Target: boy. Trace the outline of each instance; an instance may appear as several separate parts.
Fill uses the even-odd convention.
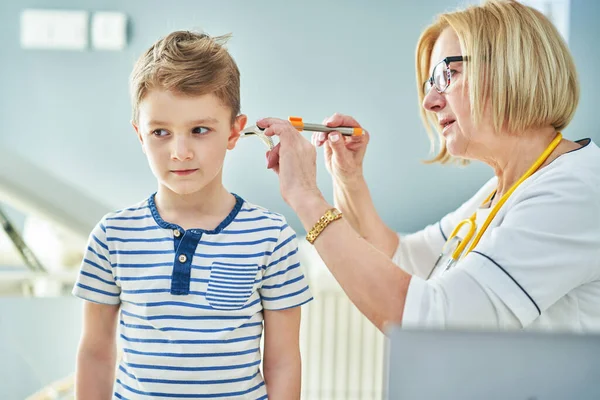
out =
[[[131,76],[133,115],[132,123],[158,184],[158,191],[139,204],[105,216],[92,232],[74,294],[85,299],[83,332],[77,358],[76,391],[78,399],[139,399],[156,398],[267,399],[300,399],[299,306],[313,299],[298,263],[296,236],[282,216],[248,203],[225,189],[222,183],[222,169],[225,153],[233,149],[246,122],[246,116],[240,114],[238,67],[222,44],[226,40],[179,30],[158,41],[138,61]],[[117,318],[123,353],[115,377]],[[265,333],[264,352],[264,380],[259,368],[261,360],[260,343],[264,320]]]

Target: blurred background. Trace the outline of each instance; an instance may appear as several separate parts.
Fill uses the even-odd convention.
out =
[[[481,164],[459,167],[422,164],[429,155],[429,141],[420,120],[416,92],[414,54],[419,33],[439,13],[479,1],[428,0],[416,1],[307,0],[300,2],[267,0],[214,2],[195,0],[23,0],[0,2],[0,124],[0,338],[0,398],[5,400],[70,398],[76,350],[81,325],[80,302],[69,294],[91,229],[105,213],[142,200],[157,188],[131,126],[127,79],[137,57],[158,38],[178,29],[201,30],[213,35],[233,33],[228,46],[242,73],[242,110],[253,124],[258,117],[299,115],[309,122],[319,122],[336,111],[352,115],[372,134],[364,168],[377,209],[389,226],[403,233],[418,230],[458,206],[493,175],[491,169]],[[302,333],[303,399],[382,399],[384,338],[350,304],[310,246],[301,241],[301,256],[317,299],[304,309]],[[590,138],[600,143],[596,99],[600,89],[600,50],[594,45],[600,36],[600,2],[593,0],[540,0],[527,2],[545,12],[561,31],[574,55],[581,84],[581,101],[574,119],[563,135],[570,139]],[[227,156],[224,177],[226,187],[249,201],[284,214],[301,238],[306,232],[280,197],[276,175],[265,169],[264,146],[259,140],[243,139]],[[331,200],[331,184],[319,153],[319,186]]]

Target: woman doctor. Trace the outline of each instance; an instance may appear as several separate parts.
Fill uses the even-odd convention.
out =
[[[478,160],[491,166],[496,175],[459,208],[416,233],[400,237],[381,220],[375,209],[361,169],[369,137],[347,138],[335,133],[313,135],[312,145],[286,121],[270,118],[256,122],[269,136],[277,135],[281,144],[267,154],[269,166],[279,175],[281,195],[299,217],[321,258],[353,302],[382,331],[388,323],[419,327],[520,328],[578,331],[600,331],[600,150],[589,138],[571,142],[560,135],[572,118],[578,102],[579,88],[572,56],[554,26],[540,13],[517,2],[498,0],[439,16],[436,22],[425,30],[417,44],[416,65],[419,94],[425,124],[437,130],[441,149],[433,161]],[[326,165],[333,179],[335,208],[328,204],[316,185],[316,146],[324,147]],[[328,126],[360,126],[352,117],[336,114],[325,120]]]

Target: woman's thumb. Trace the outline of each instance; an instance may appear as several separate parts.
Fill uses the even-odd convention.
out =
[[[328,135],[328,140],[333,152],[334,153],[338,155],[339,155],[346,150],[343,138],[339,132],[334,131]]]

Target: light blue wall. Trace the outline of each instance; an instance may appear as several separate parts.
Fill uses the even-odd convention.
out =
[[[22,0],[0,4],[3,43],[0,55],[0,119],[2,126],[0,144],[38,164],[68,183],[96,197],[110,209],[123,207],[144,198],[155,189],[155,183],[129,124],[130,112],[127,83],[129,72],[137,56],[157,38],[175,29],[201,28],[214,35],[232,32],[234,36],[229,46],[242,72],[242,107],[252,120],[265,116],[302,115],[306,120],[318,122],[335,111],[353,114],[373,135],[366,163],[366,170],[377,206],[391,226],[404,231],[415,229],[437,218],[468,196],[491,172],[485,167],[472,167],[466,170],[422,165],[419,160],[426,158],[429,144],[419,119],[414,80],[414,47],[422,28],[432,20],[434,13],[455,7],[457,3],[437,0],[419,4],[390,1],[374,4],[363,1],[304,1],[300,2],[262,1],[143,1],[71,0],[49,1]],[[130,45],[123,52],[89,51],[84,52],[21,50],[19,44],[19,13],[26,8],[52,8],[94,11],[115,10],[125,12],[131,19]],[[264,167],[264,149],[261,142],[248,139],[231,152],[226,164],[225,181],[229,189],[252,201],[286,214],[296,229],[303,229],[280,197],[276,176]],[[327,196],[332,193],[325,168],[319,170],[319,182]]]
[[[571,0],[571,12],[570,16],[571,22],[569,45],[575,60],[581,85],[581,94],[579,106],[573,122],[568,128],[569,137],[593,137],[596,143],[600,145],[600,124],[598,124],[598,93],[600,93],[600,80],[599,76],[600,60],[600,50],[596,44],[600,38],[600,2],[592,0]]]

